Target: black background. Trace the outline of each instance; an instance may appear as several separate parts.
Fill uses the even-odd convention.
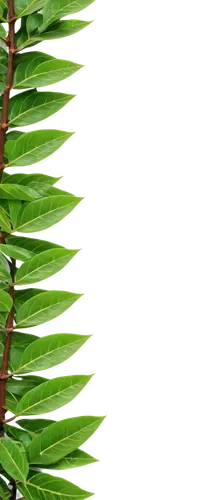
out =
[[[81,264],[73,267],[73,273],[65,273],[65,281],[58,281],[55,286],[66,287],[89,287],[89,304],[80,306],[80,312],[73,312],[72,321],[57,321],[57,327],[66,328],[97,328],[96,346],[89,346],[89,353],[81,353],[81,362],[76,361],[75,367],[81,366],[105,368],[105,377],[97,377],[97,388],[96,393],[89,393],[89,400],[84,402],[84,406],[99,408],[113,408],[113,396],[111,380],[112,376],[112,360],[113,320],[111,316],[112,307],[110,290],[113,286],[109,277],[109,267],[113,251],[112,238],[110,227],[111,209],[109,205],[109,194],[111,190],[110,172],[114,161],[113,130],[114,103],[115,65],[116,34],[113,24],[113,15],[106,4],[104,9],[97,9],[97,16],[104,16],[104,24],[96,27],[96,33],[90,33],[87,41],[65,40],[64,49],[57,49],[57,55],[88,55],[89,63],[89,72],[81,74],[80,81],[73,82],[80,90],[80,104],[73,106],[73,113],[65,113],[65,127],[81,128],[80,145],[73,145],[72,153],[65,153],[65,160],[56,164],[64,169],[65,175],[72,175],[72,191],[77,192],[89,192],[89,209],[80,209],[81,217],[73,217],[71,225],[65,225],[65,232],[56,234],[58,239],[84,239],[89,241],[89,253],[88,257],[81,258]],[[81,478],[89,480],[89,487],[105,488],[105,498],[113,498],[112,489],[112,464],[115,460],[115,450],[112,454],[113,446],[113,427],[109,424],[104,427],[105,440],[96,442],[96,449],[97,455],[104,455],[104,465],[97,466],[97,471],[93,473],[84,472],[73,474],[73,479],[81,482]]]

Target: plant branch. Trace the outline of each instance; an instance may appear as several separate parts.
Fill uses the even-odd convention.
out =
[[[7,0],[8,8],[8,24],[9,28],[8,39],[9,52],[8,57],[8,62],[6,78],[6,85],[4,90],[1,120],[0,131],[0,183],[2,178],[4,167],[5,169],[4,158],[4,153],[5,135],[7,131],[8,127],[8,112],[10,92],[12,87],[13,77],[13,70],[14,56],[16,51],[15,42],[15,26],[16,18],[14,14],[14,4],[13,0]]]
[[[14,287],[10,287],[9,291],[13,304],[8,316],[5,329],[6,337],[2,361],[2,364],[0,372],[0,424],[7,416],[7,409],[5,408],[6,392],[6,383],[8,371],[8,364],[10,352],[11,342],[11,336],[13,332],[15,327],[14,316]],[[16,266],[16,260],[10,259],[9,263],[10,265],[10,271],[13,282],[14,278]],[[0,436],[4,436],[4,431],[1,424],[0,432]]]

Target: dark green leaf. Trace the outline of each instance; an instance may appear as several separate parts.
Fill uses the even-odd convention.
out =
[[[34,375],[30,375],[32,376],[27,376],[17,379],[13,377],[14,378],[9,378],[6,383],[6,387],[9,392],[18,396],[24,396],[27,392],[45,382],[48,380],[43,377],[36,376]]]
[[[21,442],[25,449],[28,447],[32,440],[32,439],[31,435],[27,432],[23,430],[13,426],[9,425],[5,425],[4,427],[7,434],[10,438],[14,439],[19,442]]]
[[[72,19],[73,20],[58,21],[54,23],[50,26],[48,28],[46,31],[40,34],[40,40],[48,40],[61,38],[72,35],[78,32],[88,26],[92,22],[88,22],[76,20]],[[34,36],[37,40],[39,37],[36,33]]]
[[[24,429],[33,434],[37,434],[41,432],[47,427],[55,422],[54,420],[44,419],[19,419],[18,421],[17,419],[17,424]]]
[[[50,185],[54,184],[62,178],[60,177],[52,177],[47,175],[41,174],[25,174],[21,173],[9,175],[9,174],[5,175],[5,171],[2,178],[3,185],[4,183],[9,184],[14,184],[29,185],[34,182]]]
[[[9,500],[10,496],[10,492],[6,483],[3,479],[4,478],[0,477],[0,498],[3,500]]]
[[[3,199],[14,200],[31,201],[41,197],[41,195],[39,194],[31,188],[27,186],[19,186],[12,184],[1,184],[0,187],[0,198]]]
[[[46,292],[46,290],[42,289],[33,288],[29,288],[27,289],[19,290],[15,289],[15,300],[14,304],[16,313],[24,303],[31,298],[34,297],[39,294],[42,293]]]
[[[45,0],[14,0],[15,14],[18,17],[28,16],[30,14],[41,9],[43,7]]]
[[[11,245],[17,246],[27,250],[28,251],[33,253],[34,254],[38,254],[41,252],[51,249],[64,248],[61,246],[47,241],[31,238],[20,236],[8,235],[6,238],[6,242]]]
[[[0,208],[0,225],[2,230],[7,232],[11,232],[12,230],[11,228],[9,219],[7,214],[5,210],[1,207]]]

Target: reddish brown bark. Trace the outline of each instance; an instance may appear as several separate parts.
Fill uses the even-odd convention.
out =
[[[8,112],[10,92],[12,87],[13,77],[13,70],[14,56],[16,51],[15,42],[15,25],[16,19],[14,13],[14,4],[13,0],[8,0],[8,27],[9,25],[8,42],[9,51],[8,58],[8,62],[6,80],[6,85],[4,90],[3,99],[2,113],[1,117],[0,134],[0,182],[2,177],[4,166],[4,151],[5,135],[8,128]]]

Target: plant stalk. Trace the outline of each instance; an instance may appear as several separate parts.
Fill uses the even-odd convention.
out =
[[[1,426],[0,431],[3,436],[3,428],[2,423],[5,419],[6,410],[5,406],[6,398],[6,383],[8,371],[8,366],[11,344],[11,339],[13,330],[14,318],[14,305],[13,305],[10,312],[7,320],[5,329],[6,337],[3,355],[1,368],[0,373],[0,422]],[[11,274],[12,282],[14,282],[14,278],[16,265],[16,261],[12,258],[11,269]],[[11,286],[9,293],[14,304],[14,286]]]
[[[9,49],[7,70],[6,79],[6,84],[3,95],[3,101],[1,118],[0,133],[0,183],[2,178],[4,167],[5,169],[4,160],[4,153],[5,135],[7,131],[8,127],[8,113],[10,93],[12,87],[13,79],[13,72],[14,56],[16,51],[15,42],[15,26],[16,18],[14,12],[14,4],[13,0],[7,0],[8,8],[8,24],[9,28],[8,35],[8,45]]]

